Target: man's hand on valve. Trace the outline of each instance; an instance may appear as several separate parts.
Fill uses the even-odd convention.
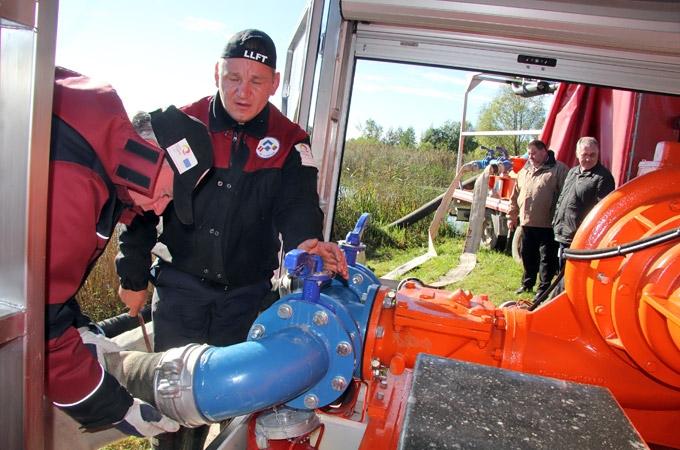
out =
[[[346,280],[348,277],[348,268],[344,253],[337,244],[333,243],[320,241],[317,239],[308,239],[298,245],[298,249],[305,251],[311,254],[316,254],[322,258],[324,265],[324,269],[334,272],[340,275]]]
[[[122,286],[119,286],[118,292],[119,296],[122,301],[129,309],[128,314],[133,317],[136,317],[140,310],[145,306],[147,299],[147,290],[136,291],[123,288]]]

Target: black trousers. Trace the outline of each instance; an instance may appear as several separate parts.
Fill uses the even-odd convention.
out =
[[[178,270],[166,263],[161,263],[152,270],[155,289],[152,306],[152,320],[154,332],[154,351],[159,352],[192,343],[227,346],[245,341],[249,329],[258,314],[263,300],[271,290],[270,280],[232,289]],[[209,430],[208,425],[191,429],[182,427],[178,432],[161,434],[151,439],[152,447],[157,450],[202,450]]]
[[[522,285],[528,289],[533,289],[538,275],[539,281],[539,285],[537,291],[537,296],[547,289],[559,268],[558,251],[558,244],[554,239],[553,228],[547,228],[522,226],[523,234],[521,255],[524,271],[522,281]]]
[[[269,280],[233,289],[210,281],[205,281],[195,276],[178,270],[168,264],[162,264],[154,268],[154,290],[152,309],[152,316],[154,331],[154,351],[158,352],[192,343],[226,346],[241,342],[246,339],[248,330],[257,316],[264,297],[271,291],[271,284]]]

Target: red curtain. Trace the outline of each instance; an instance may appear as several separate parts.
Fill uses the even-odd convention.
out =
[[[548,114],[541,138],[555,153],[556,157],[570,167],[576,165],[575,147],[578,139],[583,136],[595,136],[601,144],[601,162],[610,169],[618,186],[637,174],[637,166],[640,161],[653,159],[655,144],[663,140],[678,140],[678,132],[675,123],[680,117],[680,97],[641,93],[568,83],[560,83],[551,109]]]

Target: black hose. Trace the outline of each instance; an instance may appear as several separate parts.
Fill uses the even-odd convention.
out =
[[[425,287],[440,290],[443,288],[426,284],[421,280],[419,278],[413,277],[407,277],[409,278],[402,279],[399,283],[396,290],[398,291],[403,287],[405,283],[410,281],[416,283],[420,285],[420,287]]]
[[[404,216],[389,224],[388,227],[405,227],[417,222],[427,216],[438,208],[445,194],[443,193],[420,207],[405,216]]]
[[[551,292],[552,292],[562,279],[564,275],[564,268],[562,268],[548,288],[534,299],[534,300],[528,309],[530,311],[534,310],[548,298]]]
[[[415,223],[426,217],[438,208],[446,192],[444,192],[421,206],[415,210],[387,225],[387,229],[396,226],[401,228],[406,227]],[[461,182],[462,188],[469,188],[470,184],[471,186],[479,175],[476,175]]]
[[[671,230],[628,243],[623,245],[601,249],[583,250],[577,250],[565,249],[562,254],[562,258],[570,260],[587,260],[602,259],[620,256],[649,248],[653,246],[663,244],[674,239],[680,238],[680,228]]]
[[[587,260],[603,259],[620,256],[639,251],[658,245],[664,244],[680,237],[680,228],[671,230],[618,246],[601,249],[583,250],[578,250],[564,249],[561,255],[561,259],[582,261]],[[548,289],[537,297],[529,308],[529,311],[533,311],[548,298],[549,295],[554,289],[564,276],[564,269],[563,267]]]
[[[125,313],[103,320],[97,323],[98,327],[103,331],[106,337],[111,338],[138,327],[140,324],[138,317],[131,317],[128,313]],[[149,322],[151,319],[151,305],[146,304],[139,312],[145,322]]]

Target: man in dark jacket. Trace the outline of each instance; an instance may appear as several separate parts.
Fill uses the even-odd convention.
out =
[[[289,120],[267,100],[278,88],[280,75],[276,70],[276,53],[273,41],[263,31],[243,30],[230,39],[215,67],[216,94],[184,107],[184,111],[200,120],[210,132],[214,153],[213,167],[195,193],[190,225],[181,224],[171,205],[163,215],[163,230],[159,239],[167,248],[169,254],[157,261],[150,276],[151,252],[157,240],[156,227],[158,220],[153,214],[137,218],[121,235],[117,269],[121,279],[120,295],[133,316],[145,304],[147,283],[151,280],[155,287],[153,307],[154,343],[156,352],[191,343],[225,346],[243,341],[265,297],[271,290],[270,279],[278,266],[279,234],[283,240],[283,252],[298,248],[320,255],[326,268],[347,278],[347,264],[337,244],[322,242],[322,214],[316,189],[317,172],[308,134]],[[208,429],[183,430],[178,436],[162,436],[154,445],[158,448],[185,448],[188,434],[193,434],[191,446],[200,448]]]
[[[576,154],[579,164],[568,171],[563,189],[557,203],[556,210],[552,224],[556,241],[560,244],[561,249],[569,247],[578,228],[590,210],[604,197],[614,190],[615,184],[611,172],[599,162],[599,142],[593,137],[581,137],[578,141],[576,147]]]
[[[143,139],[135,131],[116,92],[111,87],[69,70],[57,67],[55,78],[51,135],[48,225],[46,332],[46,391],[52,401],[89,431],[114,426],[127,434],[147,436],[179,429],[174,420],[163,416],[151,405],[131,395],[106,369],[103,353],[121,351],[113,342],[89,330],[90,320],[80,310],[76,295],[96,261],[102,253],[117,222],[129,222],[133,216],[147,210],[161,212],[173,194],[190,202],[193,185],[185,192],[173,192],[173,184],[196,172],[190,169],[181,177],[174,177],[171,159],[165,159],[163,149]],[[176,109],[170,116],[162,114],[161,120],[169,119],[173,133],[179,133],[183,126],[173,119],[187,120],[191,127],[195,122]],[[197,150],[192,137],[186,145]],[[205,129],[200,128],[205,136],[203,140],[210,147]]]

